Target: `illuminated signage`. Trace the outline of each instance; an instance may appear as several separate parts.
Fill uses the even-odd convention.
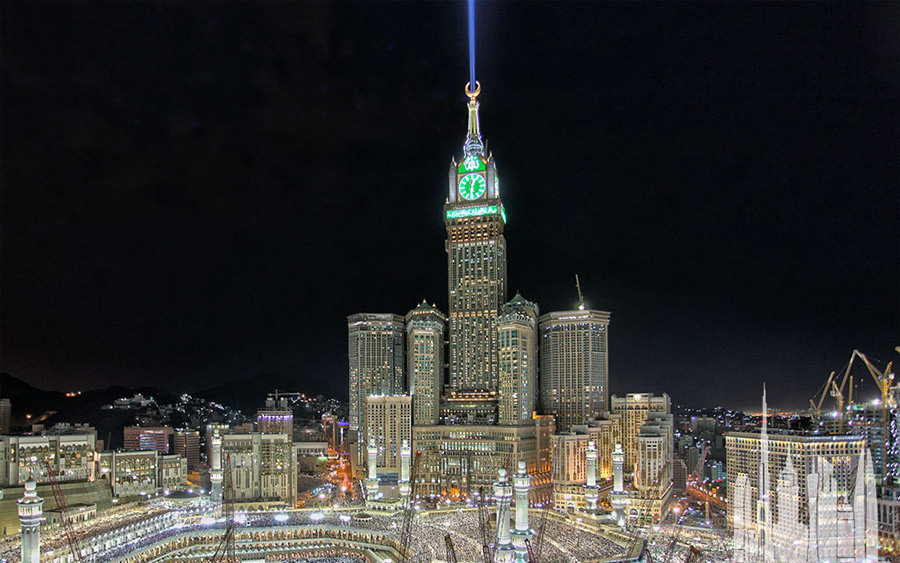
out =
[[[446,213],[446,219],[452,219],[483,216],[484,215],[491,215],[500,214],[505,224],[507,220],[506,217],[505,210],[502,206],[494,205],[488,205],[486,206],[461,208],[448,210]]]

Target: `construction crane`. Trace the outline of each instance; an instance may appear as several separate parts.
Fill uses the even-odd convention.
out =
[[[477,510],[481,535],[483,563],[492,563],[493,555],[492,549],[490,545],[489,538],[491,537],[489,529],[490,525],[487,517],[485,508],[487,500],[486,494],[484,486],[479,487],[479,496],[477,506]]]
[[[450,534],[446,534],[444,539],[445,543],[446,555],[447,561],[450,563],[458,563],[458,561],[454,546]]]
[[[685,559],[685,563],[697,563],[702,553],[699,549],[693,546],[689,546],[689,551]]]
[[[45,463],[54,497],[60,517],[66,541],[75,563],[82,563],[84,560],[79,539],[74,530],[68,511],[68,503],[58,481],[57,476],[50,463],[47,461]]]
[[[408,562],[410,558],[409,553],[409,548],[412,532],[412,524],[415,506],[414,498],[417,497],[416,493],[418,482],[418,471],[422,457],[422,452],[417,450],[411,471],[410,480],[412,487],[406,501],[404,516],[401,531],[401,555],[403,563]]]
[[[850,383],[848,407],[852,405],[852,395],[853,379],[850,375],[854,360],[857,355],[857,351],[854,351],[843,372],[843,376],[839,386],[835,377],[836,373],[832,371],[817,402],[810,400],[811,409],[814,417],[817,421],[821,418],[821,406],[827,393],[834,398],[837,408],[836,412],[837,416],[839,433],[842,433],[845,418],[844,391],[849,378]]]
[[[580,281],[577,273],[575,276],[576,282],[576,286],[578,294],[579,305],[578,306],[579,310],[584,310],[585,306],[582,291],[580,285]]]
[[[706,446],[696,466],[692,472],[689,477],[695,483],[699,483],[702,479],[702,471],[708,454],[711,449],[711,446]]]
[[[541,558],[544,536],[544,532],[546,527],[548,508],[543,508],[541,513],[541,517],[540,522],[538,526],[537,537],[537,543],[535,551],[537,560],[540,562]]]
[[[635,523],[630,532],[634,534],[634,538],[628,549],[628,553],[631,553],[640,538],[636,533],[637,529],[644,520],[649,510],[653,503],[653,497],[647,497],[644,501],[638,514]],[[671,462],[667,461],[658,470],[649,490],[658,493],[661,487],[661,477]],[[648,548],[645,547],[643,555],[645,555],[648,561],[653,560]]]
[[[532,542],[526,537],[524,541],[526,547],[529,559],[528,558],[528,563],[536,563],[538,561],[532,546]]]
[[[225,532],[212,557],[210,562],[217,563],[238,563],[235,552],[234,490],[232,476],[232,467],[230,459],[230,454],[226,454],[226,460],[223,479],[223,497],[222,512],[225,519]]]
[[[883,438],[881,446],[882,479],[887,480],[886,469],[886,454],[889,431],[888,409],[894,402],[891,394],[891,390],[897,388],[891,385],[894,379],[894,374],[892,370],[893,361],[888,363],[884,371],[880,371],[872,365],[866,356],[857,350],[854,350],[853,357],[859,357],[864,363],[867,369],[875,381],[881,393],[881,416],[883,427]],[[895,349],[900,353],[900,345]]]

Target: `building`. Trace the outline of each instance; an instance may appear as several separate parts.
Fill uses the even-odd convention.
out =
[[[364,426],[364,403],[367,396],[375,394],[393,395],[405,392],[404,372],[406,336],[403,317],[395,314],[380,314],[360,313],[348,317],[349,378],[350,392],[349,424],[351,430],[361,430]]]
[[[230,462],[235,501],[264,501],[279,500],[293,506],[296,500],[296,468],[293,456],[293,442],[290,435],[286,434],[253,432],[246,434],[222,434],[222,454],[223,465]]]
[[[147,427],[133,426],[124,428],[124,449],[130,451],[140,451],[151,450],[156,451],[162,454],[166,454],[172,452],[172,445],[174,434],[174,429],[170,427]]]
[[[633,472],[637,461],[638,439],[641,429],[651,412],[655,412],[663,414],[671,414],[671,402],[669,396],[665,393],[660,396],[655,396],[649,393],[631,393],[622,398],[613,395],[610,402],[611,414],[621,416],[622,439],[623,447],[626,455],[624,469],[626,473]]]
[[[187,485],[188,463],[187,459],[178,453],[159,455],[157,459],[157,486],[164,491],[173,491],[185,489]]]
[[[554,509],[562,511],[584,510],[586,506],[584,486],[586,482],[587,472],[586,453],[590,439],[588,435],[584,433],[578,434],[572,432],[551,435],[552,449],[552,478]]]
[[[440,417],[440,403],[444,380],[444,337],[446,322],[446,317],[432,305],[424,301],[406,315],[407,339],[407,370],[409,381],[409,391],[413,398],[413,423],[419,425],[431,425],[438,424]]]
[[[514,426],[490,425],[476,425],[460,426],[454,425],[414,426],[413,431],[413,443],[422,456],[418,470],[416,489],[419,494],[435,498],[443,495],[449,498],[471,498],[482,487],[489,491],[499,468],[516,467],[519,461],[525,461],[528,473],[533,477],[534,499],[550,500],[551,438],[554,431],[554,418],[547,416],[535,416],[533,424]]]
[[[480,91],[480,85],[474,91],[466,90],[469,97],[467,136],[463,146],[464,154],[461,162],[452,161],[449,171],[448,199],[443,209],[447,234],[449,327],[449,387],[455,391],[496,391],[498,384],[497,334],[493,323],[506,299],[507,283],[506,242],[503,233],[507,218],[500,197],[500,184],[495,161],[491,154],[486,154],[480,131],[478,95]]]
[[[97,472],[98,478],[108,480],[111,488],[113,497],[148,497],[157,493],[158,485],[158,459],[159,453],[155,450],[113,451],[100,452],[97,457]]]
[[[96,444],[96,433],[87,433],[76,432],[69,434],[49,434],[33,436],[0,436],[0,487],[22,486],[28,478],[33,475],[36,481],[41,484],[50,482],[45,464],[50,463],[60,482],[71,481],[86,481],[94,478],[94,455]]]
[[[726,434],[728,522],[734,533],[734,558],[736,562],[775,561],[808,562],[828,560],[860,560],[877,558],[877,511],[873,462],[862,437],[847,435],[815,435],[802,433],[770,432],[767,426],[767,417],[763,417],[761,432],[733,432]],[[767,412],[763,395],[763,412]]]
[[[511,301],[503,305],[497,321],[499,360],[498,365],[499,395],[499,423],[506,425],[529,423],[534,415],[537,387],[538,350],[537,327],[538,306],[517,294]]]
[[[338,418],[336,415],[328,413],[322,415],[323,434],[328,445],[329,453],[333,455],[338,455],[347,453],[347,431],[349,426],[347,421]]]
[[[0,435],[5,435],[11,433],[11,401],[5,398],[0,400]]]
[[[556,415],[558,431],[569,431],[573,425],[585,424],[589,419],[598,417],[608,410],[608,367],[607,334],[611,313],[584,308],[578,310],[553,312],[540,316],[541,352],[540,368],[541,372],[540,397],[543,413]]]
[[[173,440],[173,453],[178,454],[186,460],[187,468],[192,469],[200,463],[200,435],[198,430],[177,429],[174,433]]]
[[[900,486],[883,486],[878,489],[877,501],[878,512],[877,516],[878,524],[878,547],[889,555],[896,556],[900,551]]]
[[[381,478],[383,482],[396,483],[399,479],[401,463],[400,451],[403,443],[411,441],[412,415],[413,402],[411,397],[407,395],[386,396],[382,395],[373,395],[366,398],[365,407],[365,428],[364,435],[366,444],[374,443],[377,449],[376,462],[376,474]]]
[[[286,434],[293,437],[294,426],[293,423],[293,411],[286,398],[275,399],[271,397],[266,399],[265,406],[257,411],[257,431],[261,433]]]
[[[638,505],[642,504],[643,515],[637,512],[628,515],[650,519],[655,522],[661,520],[668,510],[672,500],[673,490],[673,418],[672,414],[650,411],[641,426],[637,439],[637,453],[635,457],[634,486]]]

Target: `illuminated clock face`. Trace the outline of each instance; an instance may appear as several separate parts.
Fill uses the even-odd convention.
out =
[[[471,200],[477,199],[483,195],[486,189],[486,183],[484,177],[479,174],[468,174],[460,179],[459,184],[459,193],[464,199]]]

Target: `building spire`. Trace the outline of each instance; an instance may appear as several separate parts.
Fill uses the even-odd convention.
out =
[[[479,113],[479,104],[477,98],[481,91],[480,82],[476,81],[474,90],[471,90],[471,82],[467,83],[466,88],[466,94],[469,98],[468,109],[468,121],[467,136],[464,145],[464,153],[467,155],[484,153],[484,145],[480,134]]]

